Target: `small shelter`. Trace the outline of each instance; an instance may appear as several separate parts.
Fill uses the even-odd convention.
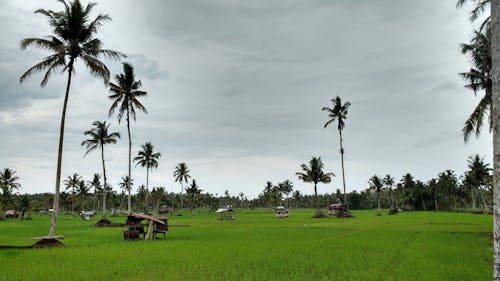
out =
[[[7,210],[5,213],[5,217],[8,218],[18,218],[19,216],[19,215],[16,210]]]
[[[96,212],[94,211],[80,211],[80,216],[82,220],[84,220],[89,221],[94,215],[95,217]]]
[[[166,238],[166,234],[168,231],[168,227],[167,218],[162,216],[155,216],[147,214],[139,213],[127,213],[127,217],[126,226],[128,227],[128,231],[124,231],[124,240],[138,240],[141,234],[145,236],[147,232],[147,228],[152,224],[154,234],[152,235],[155,239],[157,233],[161,233],[164,235],[164,239]],[[147,224],[143,224],[142,221],[143,220],[149,221]]]
[[[335,215],[335,216],[345,211],[345,208],[343,204],[330,204],[328,208],[328,214],[331,215]]]
[[[279,218],[287,218],[289,215],[289,213],[284,206],[276,206],[276,217]]]
[[[220,213],[221,215],[220,221],[221,220],[234,220],[236,219],[234,214],[234,210],[232,208],[228,207],[224,208],[218,208],[220,209],[216,210],[216,213]]]

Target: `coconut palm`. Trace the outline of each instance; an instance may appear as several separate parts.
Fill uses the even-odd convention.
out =
[[[332,108],[324,107],[321,109],[328,112],[328,116],[330,119],[324,124],[324,128],[325,128],[337,120],[337,128],[339,132],[340,150],[341,157],[342,173],[343,187],[345,207],[347,208],[348,204],[346,194],[345,180],[344,165],[343,157],[344,153],[343,145],[342,132],[345,126],[345,119],[347,118],[348,110],[351,105],[349,101],[343,104],[340,97],[336,95],[336,98],[331,100],[333,105]]]
[[[0,218],[3,218],[5,209],[11,202],[14,191],[20,189],[20,184],[18,183],[19,177],[15,176],[16,173],[17,172],[9,168],[4,168],[0,173],[0,189],[2,192],[0,199]]]
[[[183,183],[187,183],[188,179],[192,177],[189,174],[189,170],[186,164],[186,163],[183,162],[178,164],[175,168],[174,173],[175,182],[179,182],[181,184],[180,203],[180,209],[182,212],[183,202]]]
[[[57,12],[51,10],[39,9],[34,12],[40,14],[46,17],[53,33],[45,38],[27,38],[22,40],[20,44],[22,50],[31,47],[36,47],[48,50],[53,53],[46,57],[40,62],[29,68],[26,72],[22,74],[19,80],[21,84],[28,77],[37,72],[46,70],[44,77],[40,85],[44,87],[53,72],[58,71],[67,72],[68,75],[60,125],[56,178],[53,209],[49,234],[50,238],[54,236],[55,232],[59,203],[60,184],[63,146],[66,111],[72,78],[75,70],[75,64],[77,60],[81,60],[85,65],[92,75],[103,79],[106,84],[109,80],[109,71],[105,64],[99,60],[102,57],[117,59],[124,55],[118,52],[102,48],[102,43],[99,39],[95,37],[99,27],[106,21],[112,20],[108,15],[99,15],[91,21],[90,14],[96,3],[90,3],[85,7],[77,0],[67,2],[64,0],[59,0],[64,6],[64,10]]]
[[[115,78],[116,84],[111,82],[109,91],[112,93],[109,97],[113,102],[109,111],[109,117],[113,114],[116,109],[118,109],[118,119],[120,123],[124,114],[126,116],[127,128],[129,143],[129,157],[128,178],[131,179],[132,151],[132,145],[130,129],[130,116],[136,121],[136,108],[147,114],[147,110],[140,102],[137,98],[146,96],[147,92],[139,90],[143,86],[140,80],[136,81],[133,67],[128,63],[123,63],[123,73],[116,75]],[[129,185],[128,192],[128,211],[131,212],[131,195],[130,193],[131,189]]]
[[[279,184],[278,185],[278,186],[280,190],[286,197],[287,202],[288,206],[286,207],[289,207],[289,196],[293,191],[293,183],[289,180],[288,179],[283,182]]]
[[[470,17],[469,18],[471,22],[473,22],[477,20],[480,16],[490,5],[490,0],[473,0],[468,2],[472,2],[476,5],[470,13]],[[484,28],[489,26],[491,21],[491,17],[487,16],[482,23],[479,30],[483,30]],[[468,0],[458,0],[456,5],[458,9],[459,8],[463,7]]]
[[[396,208],[394,202],[393,196],[393,192],[392,188],[394,187],[395,179],[388,174],[383,179],[383,183],[385,187],[385,189],[389,191],[389,197],[391,208]]]
[[[377,198],[378,212],[377,216],[381,216],[380,197],[380,193],[382,192],[383,188],[383,181],[379,176],[375,175],[371,177],[369,181],[370,189],[374,190],[377,194]]]
[[[191,185],[189,185],[186,189],[186,194],[190,196],[191,213],[193,210],[195,201],[195,197],[200,194],[201,194],[202,191],[196,183],[196,182],[193,178]]]
[[[104,151],[104,146],[110,144],[116,144],[117,140],[120,138],[120,134],[118,132],[114,132],[110,133],[109,128],[110,124],[106,124],[106,121],[101,122],[96,120],[93,124],[94,127],[90,130],[84,132],[84,136],[89,136],[89,139],[84,140],[81,144],[82,146],[86,146],[86,152],[84,156],[93,151],[99,148],[101,153],[102,166],[103,170],[103,174],[104,186],[107,186],[107,181],[105,164]],[[106,192],[103,192],[103,201],[102,218],[106,218]]]
[[[76,173],[71,176],[68,176],[66,180],[64,180],[64,182],[66,190],[72,189],[71,190],[71,213],[75,212],[74,211],[74,206],[75,190],[78,186],[80,182],[81,180],[82,182],[82,177],[77,173]]]
[[[128,193],[130,197],[130,189],[132,188],[133,184],[133,179],[129,179],[129,177],[127,176],[125,176],[121,178],[121,182],[118,185],[124,196],[123,195],[122,200],[119,207],[121,209],[122,204],[125,197],[125,194]]]
[[[79,198],[80,202],[80,206],[81,210],[85,210],[85,201],[87,197],[90,192],[90,186],[86,184],[84,180],[80,180],[82,181],[79,181],[76,187],[76,197]]]
[[[331,177],[335,175],[332,173],[324,173],[323,168],[323,164],[320,157],[313,157],[309,162],[309,166],[305,164],[301,165],[303,172],[297,172],[296,174],[300,180],[302,180],[305,182],[310,182],[314,183],[314,200],[313,205],[316,210],[316,214],[319,214],[319,210],[317,204],[317,184],[321,182],[322,183],[331,183]]]
[[[477,154],[473,156],[471,155],[468,160],[468,166],[469,170],[466,172],[466,176],[467,180],[471,186],[473,188],[480,192],[482,198],[483,204],[483,211],[487,210],[486,209],[486,202],[484,198],[483,189],[489,186],[491,181],[490,178],[491,178],[489,164],[484,162],[484,158],[482,158]]]
[[[429,193],[431,194],[434,200],[435,208],[436,211],[439,211],[439,208],[437,198],[440,190],[439,189],[439,185],[436,179],[431,179],[427,184]]]
[[[98,173],[94,173],[92,181],[89,181],[88,183],[90,187],[93,187],[94,191],[93,190],[92,205],[92,210],[95,211],[94,204],[94,202],[97,197],[98,192],[100,192],[102,188],[101,187],[100,176]]]
[[[478,137],[483,126],[483,121],[486,116],[488,116],[489,122],[489,129],[492,130],[492,121],[491,117],[492,107],[492,71],[491,48],[491,30],[489,27],[483,32],[475,31],[475,35],[469,44],[461,44],[461,52],[469,57],[471,62],[473,65],[469,72],[459,73],[467,83],[465,87],[473,91],[474,95],[477,95],[484,90],[484,95],[464,124],[463,130],[464,140],[467,142],[473,133]]]
[[[159,164],[158,161],[161,156],[161,153],[157,152],[158,153],[154,153],[154,149],[153,145],[149,142],[145,142],[147,143],[141,146],[141,150],[138,152],[138,156],[134,157],[134,162],[136,162],[136,166],[140,165],[142,167],[146,167],[147,174],[146,179],[146,191],[148,191],[149,176],[149,170],[153,168],[157,168]],[[145,205],[147,209],[147,195],[145,199]]]

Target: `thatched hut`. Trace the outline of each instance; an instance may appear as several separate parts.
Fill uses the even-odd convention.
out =
[[[343,204],[330,204],[328,208],[328,214],[331,215],[335,215],[335,216],[345,211],[345,208]]]
[[[19,215],[16,210],[7,210],[5,213],[5,218],[16,218],[16,220],[19,216]]]
[[[166,234],[168,231],[168,227],[167,218],[162,216],[155,216],[147,214],[139,213],[132,213],[128,213],[126,224],[128,230],[124,232],[124,240],[139,240],[141,233],[145,239],[145,236],[148,231],[148,227],[153,227],[153,239],[156,239],[156,234],[160,233],[164,235],[164,238],[166,238]],[[146,220],[148,223],[143,225],[142,220]]]

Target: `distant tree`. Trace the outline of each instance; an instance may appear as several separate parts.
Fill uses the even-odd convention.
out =
[[[121,190],[123,195],[122,200],[122,201],[120,204],[119,209],[121,209],[123,202],[123,201],[125,197],[125,193],[128,193],[129,195],[129,199],[131,199],[130,197],[131,189],[133,185],[133,179],[131,179],[127,176],[125,176],[121,178],[121,182],[118,184],[120,189]],[[130,203],[131,205],[131,200]]]
[[[296,174],[300,180],[302,180],[305,182],[312,182],[314,185],[314,202],[313,204],[316,211],[316,215],[320,215],[319,209],[317,203],[317,184],[321,182],[324,183],[331,183],[331,177],[335,175],[332,173],[325,173],[323,170],[323,164],[320,157],[313,157],[309,162],[309,166],[305,164],[301,165],[303,172],[297,172]]]
[[[138,156],[134,157],[134,162],[136,162],[136,166],[140,165],[142,167],[146,167],[147,174],[146,181],[146,191],[150,190],[149,189],[149,170],[154,168],[156,169],[159,165],[158,161],[161,156],[161,153],[157,152],[155,154],[154,150],[154,146],[149,142],[145,142],[147,143],[141,146],[141,150],[138,152]],[[148,205],[147,200],[147,195],[145,199],[145,203],[146,209]]]
[[[293,183],[289,180],[288,179],[278,185],[279,188],[281,192],[282,193],[286,196],[286,200],[288,204],[287,208],[288,207],[289,209],[289,196],[293,191]]]
[[[1,208],[0,209],[1,213],[0,218],[3,218],[5,210],[12,202],[12,196],[15,190],[19,190],[20,186],[19,182],[19,177],[16,176],[16,171],[9,168],[4,168],[0,173],[0,188],[2,192],[0,199]]]
[[[93,188],[94,189],[93,191],[92,206],[92,210],[95,210],[94,205],[94,201],[96,200],[97,196],[97,194],[101,192],[102,189],[100,179],[100,175],[97,173],[96,172],[93,176],[93,177],[92,181],[89,181],[89,186]]]
[[[292,196],[296,206],[296,208],[299,208],[299,205],[302,195],[299,190],[296,190],[297,191],[293,192],[293,195]]]
[[[175,181],[180,183],[181,184],[180,201],[180,210],[182,211],[183,196],[183,192],[184,186],[183,188],[183,183],[187,183],[189,178],[192,178],[189,174],[189,170],[186,164],[187,163],[181,162],[183,163],[180,163],[175,167],[174,174]]]
[[[379,176],[375,175],[371,177],[369,181],[370,189],[374,190],[377,194],[378,216],[381,216],[380,197],[380,193],[382,192],[383,188],[383,182],[381,178]]]
[[[76,195],[80,202],[80,206],[81,210],[85,210],[86,208],[85,202],[90,192],[90,186],[86,184],[84,180],[80,180],[82,181],[79,181],[76,187]]]
[[[438,202],[437,198],[439,194],[440,190],[439,189],[439,185],[436,179],[431,179],[427,184],[429,192],[433,198],[436,212],[437,211],[439,211]]]
[[[349,101],[345,103],[343,105],[341,99],[338,95],[336,98],[331,100],[333,105],[332,108],[324,107],[321,109],[326,112],[327,110],[329,119],[324,125],[324,129],[333,122],[337,121],[337,128],[339,132],[340,148],[341,159],[342,171],[343,187],[344,195],[344,201],[347,209],[348,205],[346,194],[345,182],[344,163],[343,159],[344,151],[342,143],[343,142],[342,135],[342,131],[345,126],[345,119],[347,118],[348,110],[351,105]]]
[[[147,92],[139,90],[142,86],[141,80],[135,80],[134,68],[128,63],[123,63],[123,73],[116,75],[115,78],[116,83],[109,83],[110,87],[109,91],[112,93],[109,97],[113,102],[109,111],[109,117],[113,114],[116,109],[118,109],[118,119],[120,123],[123,115],[126,115],[127,128],[129,144],[128,171],[128,178],[132,179],[131,174],[132,156],[132,144],[130,130],[130,116],[136,121],[136,108],[147,114],[147,110],[140,102],[138,98],[146,96]],[[128,211],[132,212],[131,199],[131,184],[129,181],[128,192]]]
[[[104,186],[107,186],[107,181],[105,164],[104,153],[104,146],[110,144],[116,144],[118,139],[120,138],[120,134],[117,132],[108,132],[110,124],[106,124],[106,121],[101,122],[96,120],[93,124],[94,127],[90,130],[84,132],[84,135],[89,136],[89,139],[84,140],[81,144],[82,146],[86,146],[86,152],[84,156],[93,151],[99,148],[101,152],[101,156],[103,172]],[[103,192],[103,201],[102,218],[105,219],[106,217],[106,192]]]
[[[469,170],[466,172],[466,176],[468,179],[471,186],[477,190],[481,196],[483,205],[483,211],[486,211],[486,202],[484,194],[484,189],[491,186],[492,179],[490,174],[491,168],[489,168],[489,164],[484,162],[484,158],[481,158],[477,153],[476,155],[470,156],[468,160],[468,166]]]
[[[190,200],[190,204],[191,212],[193,211],[194,205],[196,201],[195,200],[196,196],[200,195],[202,191],[196,183],[196,182],[193,178],[191,185],[188,186],[188,188],[186,188],[186,194],[189,196]]]
[[[98,15],[94,20],[90,20],[90,15],[92,10],[96,3],[90,3],[85,7],[77,0],[66,2],[66,0],[59,0],[64,6],[64,10],[57,12],[51,10],[39,9],[34,12],[46,16],[53,33],[46,38],[26,38],[21,41],[21,49],[26,49],[28,47],[36,47],[48,50],[54,53],[45,58],[39,63],[28,69],[19,79],[20,83],[36,72],[47,70],[41,83],[42,88],[46,85],[51,74],[55,71],[67,72],[68,76],[60,126],[57,166],[54,199],[54,203],[49,234],[50,237],[54,236],[59,205],[59,200],[63,146],[66,111],[72,78],[75,68],[75,62],[80,59],[86,66],[92,75],[102,79],[106,84],[109,80],[109,71],[105,64],[99,60],[102,56],[114,59],[118,59],[122,54],[118,52],[110,50],[102,49],[102,42],[95,37],[99,27],[106,21],[112,20],[108,15]]]
[[[66,186],[66,191],[70,189],[71,191],[71,213],[75,212],[74,211],[74,201],[76,196],[75,195],[75,189],[77,188],[81,180],[82,182],[82,177],[77,173],[76,173],[72,175],[74,176],[68,176],[66,180],[64,180],[65,188]]]
[[[393,193],[393,189],[395,182],[394,178],[388,174],[383,178],[383,183],[385,187],[385,188],[389,193],[389,197],[391,209],[395,209],[396,207],[394,203]]]

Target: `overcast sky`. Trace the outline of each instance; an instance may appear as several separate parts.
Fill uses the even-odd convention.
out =
[[[457,73],[469,70],[469,62],[459,51],[459,44],[471,39],[473,28],[468,20],[469,7],[456,10],[456,0],[396,1],[291,1],[203,1],[137,1],[98,1],[93,14],[108,14],[113,20],[102,27],[98,35],[105,47],[126,53],[148,95],[142,101],[149,111],[147,115],[139,113],[136,122],[131,124],[134,156],[140,145],[150,140],[162,155],[159,167],[150,174],[150,186],[164,186],[169,191],[180,192],[180,185],[173,180],[174,166],[184,161],[203,191],[221,195],[227,189],[234,195],[242,191],[250,198],[261,192],[268,180],[277,183],[290,178],[295,188],[306,194],[312,194],[312,186],[299,181],[294,174],[313,156],[321,156],[327,170],[337,175],[330,184],[319,186],[319,193],[331,193],[342,186],[338,131],[334,127],[322,129],[328,117],[321,107],[331,106],[330,100],[337,95],[352,104],[344,132],[346,186],[348,191],[365,189],[370,176],[390,174],[398,180],[407,171],[425,182],[447,168],[461,174],[466,170],[467,156],[478,153],[491,163],[492,155],[491,135],[486,131],[465,146],[461,132],[463,123],[479,99],[462,87],[464,83]],[[40,88],[41,74],[34,75],[20,86],[18,79],[23,72],[50,53],[37,49],[19,50],[19,40],[29,37],[42,37],[51,33],[45,18],[32,12],[39,8],[61,10],[62,5],[56,1],[8,0],[2,2],[0,13],[1,38],[0,45],[0,168],[8,167],[17,171],[22,187],[20,193],[54,192],[58,138],[66,75],[54,75],[46,87]],[[62,174],[63,179],[76,172],[89,181],[93,174],[102,172],[99,152],[85,156],[81,143],[94,120],[110,120],[111,130],[121,132],[123,139],[105,150],[109,181],[116,190],[121,177],[127,174],[128,149],[125,123],[119,124],[116,116],[106,119],[110,103],[104,83],[92,77],[83,65],[77,65],[69,100],[65,137]],[[146,171],[139,167],[132,170],[135,185],[145,183]],[[114,75],[121,72],[121,62],[105,61]]]

